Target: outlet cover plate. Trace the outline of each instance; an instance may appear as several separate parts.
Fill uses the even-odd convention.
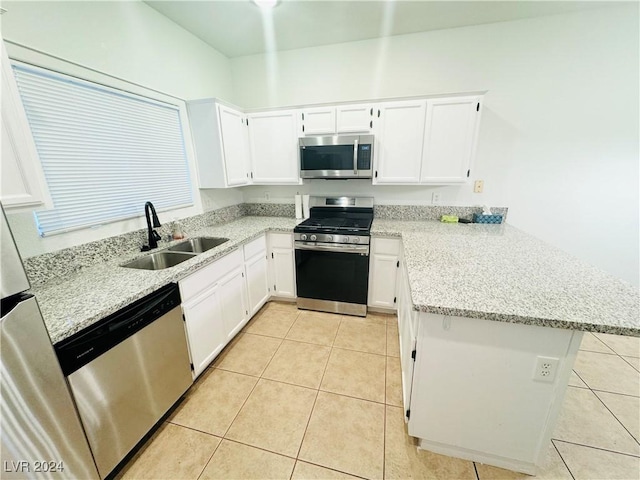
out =
[[[533,374],[533,380],[542,382],[551,383],[555,380],[557,369],[558,371],[559,358],[554,357],[550,357],[538,356],[536,359],[535,368]]]

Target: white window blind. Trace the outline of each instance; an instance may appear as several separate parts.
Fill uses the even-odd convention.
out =
[[[179,107],[16,62],[13,67],[18,86],[53,201],[55,209],[35,212],[39,233],[43,236],[143,215],[145,201],[151,201],[158,211],[193,205],[192,190],[180,116]]]

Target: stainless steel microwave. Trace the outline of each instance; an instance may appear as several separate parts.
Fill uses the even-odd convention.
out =
[[[303,137],[299,138],[300,158],[300,177],[310,179],[316,178],[333,179],[342,179],[357,178],[368,179],[372,178],[372,168],[374,141],[374,135],[336,135],[332,136],[315,136]]]

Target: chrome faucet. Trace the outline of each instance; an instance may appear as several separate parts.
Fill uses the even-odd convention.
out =
[[[148,238],[149,244],[142,247],[140,251],[146,251],[157,248],[157,241],[161,239],[161,237],[152,227],[150,215],[150,210],[153,221],[153,227],[157,228],[161,226],[154,207],[151,202],[145,202],[145,213],[148,231]]]

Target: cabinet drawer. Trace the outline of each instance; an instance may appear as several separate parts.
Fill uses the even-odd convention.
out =
[[[263,235],[258,238],[244,245],[244,257],[245,261],[257,255],[257,254],[266,252],[266,235]]]
[[[399,255],[400,251],[400,240],[396,238],[372,238],[373,246],[373,253],[378,254],[395,255]]]
[[[180,291],[183,303],[192,298],[205,289],[209,287],[226,275],[235,268],[241,267],[243,263],[242,254],[239,248],[231,253],[202,268],[179,282]]]
[[[290,249],[293,248],[293,235],[288,233],[269,233],[269,242],[271,247],[280,248],[286,248]]]

